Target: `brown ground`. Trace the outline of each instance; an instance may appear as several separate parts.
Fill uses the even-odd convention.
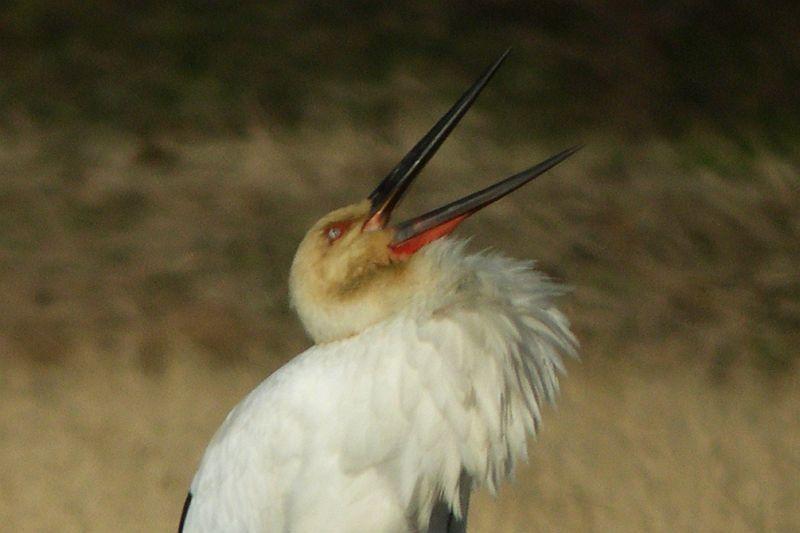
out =
[[[49,133],[32,127],[0,140],[0,444],[0,523],[6,531],[169,531],[175,527],[186,490],[202,450],[227,411],[258,382],[308,343],[287,307],[285,280],[294,247],[311,221],[333,207],[363,196],[436,116],[417,100],[395,128],[381,138],[341,120],[306,126],[291,134],[260,126],[240,138],[158,139],[144,146],[125,137],[95,131]],[[762,150],[746,157],[734,146],[698,133],[680,145],[653,140],[626,147],[613,139],[583,138],[589,146],[571,161],[464,225],[460,235],[475,235],[474,247],[493,246],[515,256],[537,258],[542,269],[576,288],[562,303],[582,342],[582,362],[571,362],[559,408],[547,411],[540,439],[531,445],[531,461],[495,500],[481,494],[471,509],[472,531],[800,531],[800,372],[796,363],[800,319],[798,166],[792,159]],[[477,112],[449,142],[411,194],[400,216],[442,203],[563,148],[517,142],[502,146],[491,141]]]

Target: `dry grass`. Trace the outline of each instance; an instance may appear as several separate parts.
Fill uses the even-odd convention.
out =
[[[332,207],[362,196],[434,117],[418,102],[384,137],[375,137],[343,121],[290,133],[258,127],[240,139],[186,138],[143,147],[125,137],[90,132],[83,138],[31,130],[0,142],[0,471],[0,521],[10,530],[151,531],[172,529],[201,451],[226,412],[256,383],[308,343],[286,307],[285,277],[295,244],[312,220]],[[475,531],[696,530],[788,531],[800,529],[800,447],[798,368],[800,196],[794,159],[763,152],[743,159],[736,147],[698,135],[678,147],[654,139],[623,151],[611,140],[587,139],[590,148],[540,181],[466,224],[461,234],[476,234],[475,247],[492,245],[520,257],[538,257],[541,268],[577,288],[564,304],[584,345],[583,363],[571,365],[560,409],[547,413],[542,437],[531,447],[532,462],[496,502],[481,496],[471,511]],[[499,146],[487,141],[479,113],[448,143],[402,209],[414,214],[537,160],[558,148],[519,143]]]
[[[622,362],[606,364],[587,362],[572,367],[559,410],[548,412],[541,438],[531,446],[531,463],[520,470],[516,482],[503,488],[497,501],[481,493],[471,510],[472,531],[796,531],[800,524],[796,502],[800,496],[800,453],[798,449],[800,394],[796,386],[771,392],[745,378],[723,387],[710,387],[704,377],[684,369],[650,377]],[[174,528],[186,487],[206,442],[227,412],[270,368],[248,363],[222,369],[205,367],[188,346],[175,343],[176,354],[158,378],[146,377],[134,363],[135,352],[130,348],[117,351],[111,361],[106,353],[88,350],[64,365],[43,367],[2,359],[3,408],[0,412],[0,470],[2,474],[0,516],[7,531],[169,531]]]
[[[796,531],[800,524],[800,514],[793,503],[800,495],[800,453],[796,444],[800,429],[800,391],[794,382],[792,390],[767,391],[743,376],[724,387],[710,387],[702,376],[685,368],[660,375],[645,375],[619,362],[597,368],[590,364],[572,373],[558,411],[551,413],[540,440],[531,447],[531,465],[522,471],[512,489],[501,492],[498,502],[482,495],[473,515],[475,531]]]

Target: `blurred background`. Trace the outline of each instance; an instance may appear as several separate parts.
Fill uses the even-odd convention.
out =
[[[587,147],[573,159],[461,226],[475,250],[490,246],[515,257],[536,259],[541,270],[574,288],[561,302],[582,343],[582,360],[570,362],[558,410],[549,408],[529,462],[495,499],[481,492],[471,509],[472,531],[800,531],[800,176],[800,8],[798,3],[507,1],[386,4],[367,2],[248,2],[16,1],[0,6],[0,526],[4,531],[172,531],[202,450],[230,408],[264,377],[310,344],[287,304],[286,274],[296,245],[310,224],[331,208],[362,198],[494,58],[513,45],[510,58],[402,204],[399,217],[422,213],[580,141]]]

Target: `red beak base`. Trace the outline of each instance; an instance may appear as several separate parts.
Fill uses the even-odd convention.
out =
[[[439,225],[423,231],[401,242],[396,243],[392,242],[389,246],[395,256],[402,259],[406,258],[412,255],[425,245],[449,234],[464,220],[470,215],[464,214],[450,220],[446,221]]]

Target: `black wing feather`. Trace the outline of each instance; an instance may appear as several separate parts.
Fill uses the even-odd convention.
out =
[[[184,525],[192,499],[192,494],[193,493],[189,492],[186,497],[181,515],[178,529],[178,533],[183,533]]]

